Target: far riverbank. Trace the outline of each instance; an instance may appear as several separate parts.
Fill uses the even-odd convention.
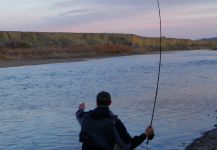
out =
[[[148,51],[148,52],[137,54],[127,54],[123,55],[119,54],[115,55],[110,55],[96,56],[84,57],[66,58],[48,59],[27,59],[15,60],[17,59],[10,60],[6,60],[0,61],[0,68],[16,67],[21,66],[26,66],[37,65],[46,64],[61,63],[72,62],[85,61],[89,59],[97,59],[113,57],[127,56],[134,55],[156,54],[160,53],[157,51]],[[163,53],[173,52],[182,51],[187,51],[185,50],[175,50],[173,51],[164,51]],[[193,50],[188,50],[191,51]]]

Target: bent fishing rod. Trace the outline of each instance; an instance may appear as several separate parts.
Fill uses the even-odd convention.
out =
[[[159,0],[157,0],[158,10],[159,24],[160,24],[159,28],[160,28],[159,45],[159,53],[160,51],[159,60],[158,70],[157,83],[155,95],[153,108],[151,120],[150,124],[152,127],[154,116],[156,105],[158,93],[159,88],[159,84],[160,76],[161,68],[162,52],[162,28],[161,13],[160,4]],[[147,144],[149,143],[149,139],[147,137]]]

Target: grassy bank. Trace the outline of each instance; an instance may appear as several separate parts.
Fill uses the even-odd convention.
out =
[[[131,34],[118,34],[96,33],[68,33],[28,32],[10,32],[2,31],[0,34],[0,61],[15,60],[47,59],[72,58],[92,57],[116,55],[137,54],[157,51],[159,48],[159,38],[147,37],[143,37]],[[217,47],[217,42],[206,40],[192,41],[194,40],[185,39],[163,38],[162,46],[163,50],[179,50],[200,49],[204,49],[213,48]]]

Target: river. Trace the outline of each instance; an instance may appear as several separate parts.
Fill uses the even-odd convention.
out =
[[[53,150],[57,149],[66,150],[77,150],[81,149],[78,136],[80,128],[74,115],[80,103],[85,101],[87,110],[95,108],[95,97],[98,92],[105,90],[111,93],[113,102],[111,108],[112,111],[119,116],[132,136],[137,135],[143,132],[150,121],[157,79],[158,62],[159,54],[149,54],[147,55],[139,55],[97,59],[92,59],[85,61],[28,66],[5,68],[0,68],[0,149],[9,150]],[[147,145],[144,143],[137,148],[141,150],[145,148],[148,150],[181,150],[196,137],[200,136],[202,132],[213,128],[217,121],[217,51],[205,50],[196,50],[194,51],[187,51],[167,52],[162,54],[162,69],[159,87],[159,92],[153,124],[156,134],[155,138]]]

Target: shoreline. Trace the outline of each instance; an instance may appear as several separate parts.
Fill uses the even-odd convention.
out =
[[[155,51],[148,51],[144,53],[128,54],[110,55],[92,56],[81,57],[67,58],[63,58],[45,59],[25,59],[15,60],[11,60],[1,61],[0,59],[0,68],[18,67],[23,66],[27,66],[40,65],[47,64],[60,63],[73,62],[86,61],[90,59],[100,59],[107,58],[118,57],[125,56],[142,55],[155,54],[159,54],[159,52]],[[180,51],[196,51],[194,50],[175,50],[173,51],[163,51],[163,53],[177,52]],[[202,50],[200,49],[199,49],[197,50]],[[206,48],[205,50],[207,50]]]
[[[85,56],[70,58],[57,58],[51,59],[53,58],[43,59],[25,59],[15,60],[11,60],[1,61],[0,59],[0,68],[7,68],[12,67],[27,66],[38,65],[49,64],[58,63],[75,62],[86,61],[92,59],[98,59],[109,58],[116,57],[127,56],[140,55],[157,54],[159,53],[155,51],[152,51],[154,52],[148,51],[144,53],[128,54],[124,54],[110,55],[92,56]]]
[[[215,128],[206,132],[200,137],[196,139],[184,149],[187,150],[217,150],[217,128]]]
[[[64,58],[44,59],[28,59],[12,60],[0,61],[0,69],[3,68],[15,67],[26,66],[40,65],[47,64],[61,63],[74,62],[86,61],[92,59],[101,59],[106,58],[119,57],[123,56],[140,55],[144,55],[142,54],[128,54],[126,55],[113,55],[97,56],[81,57],[68,58]],[[146,54],[151,54],[151,53],[143,53]]]
[[[40,65],[47,64],[60,63],[73,62],[84,61],[88,59],[80,58],[65,58],[63,59],[42,59],[26,60],[14,60],[4,61],[0,61],[0,68],[18,67],[23,66],[27,66]]]

